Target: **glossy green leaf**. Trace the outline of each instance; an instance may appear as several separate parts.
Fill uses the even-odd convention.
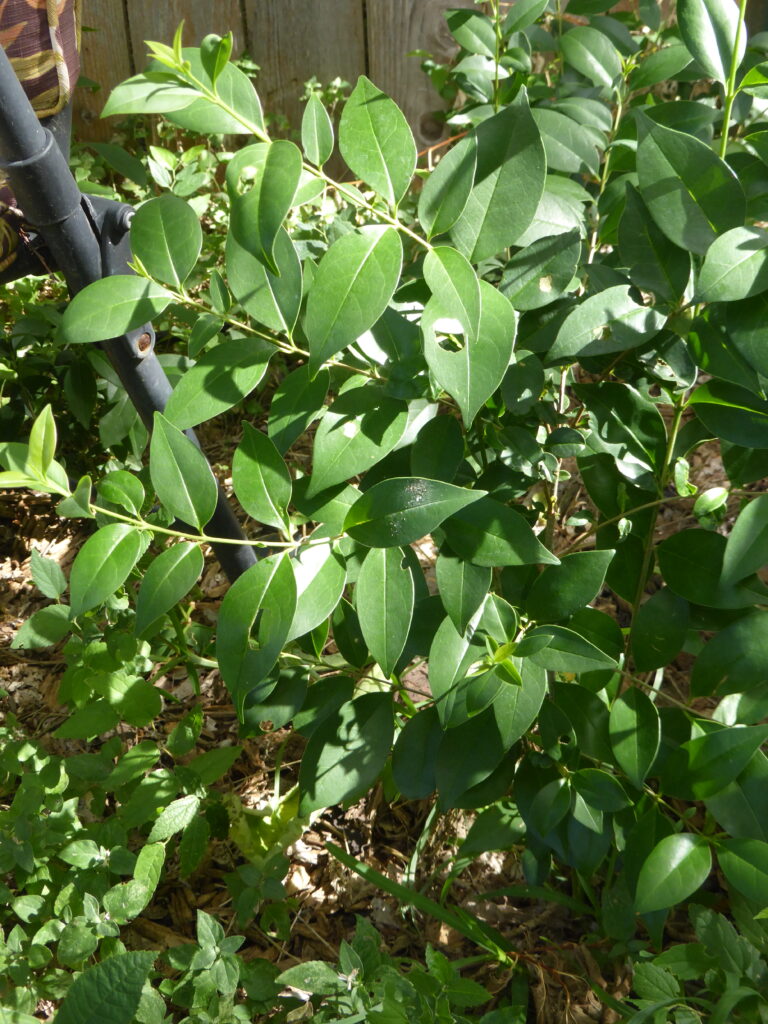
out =
[[[456,338],[455,343],[459,345],[458,351],[451,350],[455,341],[444,340],[452,337],[449,324],[444,335],[442,319],[445,315],[437,298],[433,298],[425,308],[421,323],[427,362],[438,383],[455,399],[461,410],[465,426],[469,427],[478,411],[499,386],[511,361],[517,324],[517,317],[511,305],[501,293],[487,282],[480,282],[480,316],[476,331]]]
[[[105,500],[122,508],[133,514],[139,514],[145,499],[144,487],[138,477],[124,470],[116,470],[106,474],[98,484],[98,492],[100,500]]]
[[[314,377],[322,363],[353,342],[376,322],[387,307],[399,280],[402,263],[402,244],[398,232],[389,227],[371,226],[344,235],[334,242],[320,261],[308,298],[304,326],[310,349],[310,371]]]
[[[508,9],[503,25],[503,30],[505,35],[521,31],[534,23],[546,8],[548,0],[516,0]]]
[[[637,347],[659,333],[666,321],[666,315],[661,310],[642,304],[632,297],[632,289],[625,285],[615,285],[589,297],[574,308],[564,321],[547,356],[549,362],[563,362],[586,356],[600,356]]]
[[[307,159],[310,163],[321,166],[329,159],[333,151],[334,141],[333,127],[329,114],[317,94],[313,92],[309,97],[302,117],[301,132],[302,146]]]
[[[288,641],[308,633],[331,615],[340,601],[347,577],[344,561],[335,549],[330,540],[323,541],[317,532],[310,537],[310,543],[299,549],[292,563],[296,582],[297,600],[296,608],[287,639]]]
[[[57,439],[56,427],[51,407],[48,403],[37,416],[34,421],[30,433],[24,468],[25,472],[41,480],[45,480],[55,454]]]
[[[255,690],[273,668],[286,641],[296,608],[296,582],[289,558],[281,553],[264,558],[239,577],[226,593],[220,610],[217,630],[216,651],[221,673],[240,717],[251,691]]]
[[[656,757],[660,743],[661,732],[659,716],[655,705],[645,693],[637,687],[631,687],[618,696],[611,707],[609,726],[611,748],[618,764],[633,784],[640,789]]]
[[[553,236],[544,236],[518,252],[507,262],[498,288],[518,311],[537,309],[552,302],[563,294],[574,277],[580,255],[581,245],[578,231],[573,231]]]
[[[473,133],[461,140],[444,155],[424,183],[419,199],[418,210],[419,220],[429,239],[450,230],[463,212],[473,185],[477,162],[477,141]]]
[[[699,275],[696,290],[696,300],[704,302],[728,302],[748,298],[768,289],[768,232],[761,228],[752,226],[734,228],[718,237],[707,250]]]
[[[138,1008],[143,988],[157,956],[156,951],[118,953],[88,968],[76,977],[67,992],[56,1015],[57,1024],[130,1024]]]
[[[132,114],[166,113],[187,107],[199,99],[199,92],[191,86],[185,86],[176,81],[169,81],[163,73],[152,72],[134,76],[122,82],[112,90],[100,116],[105,117]]]
[[[199,97],[191,104],[181,108],[175,107],[167,116],[170,121],[199,135],[216,134],[242,134],[246,125],[254,125],[262,132],[266,131],[260,101],[249,76],[231,62],[223,67],[216,81],[215,90],[221,102],[217,103],[204,97]],[[182,53],[183,60],[190,63],[193,74],[212,89],[214,85],[203,65],[199,49],[195,47],[184,47]]]
[[[449,615],[442,622],[435,633],[429,652],[428,665],[430,690],[434,699],[441,725],[445,728],[451,723],[457,703],[460,697],[459,686],[471,664],[477,660],[483,650],[479,646],[471,644],[471,636],[457,631]]]
[[[72,631],[69,606],[62,604],[57,604],[38,609],[23,623],[16,633],[11,643],[11,649],[37,649],[47,647],[57,643]]]
[[[523,95],[519,100],[484,121],[476,128],[477,164],[473,186],[462,214],[451,229],[451,237],[457,248],[473,262],[495,255],[516,240],[533,221],[545,185],[546,165],[544,150],[538,129],[531,115],[526,99]]]
[[[106,601],[123,584],[146,547],[146,538],[139,531],[127,524],[115,523],[101,528],[87,540],[76,556],[70,575],[70,588],[72,615],[78,616]]]
[[[621,57],[608,36],[592,27],[579,25],[566,31],[560,39],[560,48],[566,63],[590,80],[593,85],[610,90],[621,76]]]
[[[300,813],[303,817],[313,810],[343,802],[363,793],[372,786],[382,769],[390,751],[394,729],[392,698],[389,693],[367,693],[349,702],[327,718],[311,735],[303,755],[299,772]]]
[[[663,792],[688,800],[699,800],[709,798],[722,790],[738,776],[768,737],[768,725],[756,726],[737,726],[718,729],[687,741],[669,755],[663,766],[661,783]]]
[[[494,58],[496,54],[496,36],[494,24],[490,17],[486,14],[468,9],[450,9],[445,12],[445,17],[452,36],[461,47],[471,53],[482,54],[489,57]]]
[[[33,581],[43,595],[52,599],[56,599],[64,593],[67,587],[67,580],[58,562],[41,555],[37,549],[33,548],[31,552],[30,563]]]
[[[282,227],[277,233],[271,256],[280,274],[273,273],[238,240],[242,233],[234,229],[247,212],[241,197],[236,197],[232,204],[231,222],[233,229],[228,232],[225,251],[227,280],[235,300],[256,320],[273,330],[292,334],[300,309],[302,294],[302,267],[294,245],[288,233]]]
[[[360,76],[356,85],[343,109],[339,125],[339,148],[342,156],[354,174],[375,190],[391,205],[399,203],[408,188],[416,166],[416,147],[411,130],[405,117],[395,103],[364,76]]]
[[[267,430],[268,435],[280,453],[284,454],[323,409],[323,405],[330,381],[330,376],[328,370],[322,370],[312,379],[306,365],[293,371],[282,379],[271,400]]]
[[[475,491],[471,493],[480,497],[472,506],[453,513],[443,526],[449,547],[460,557],[479,565],[494,567],[508,565],[539,564],[559,564],[559,560],[539,541],[524,516],[513,508]]]
[[[723,557],[722,577],[724,581],[735,583],[763,568],[768,562],[768,495],[763,494],[754,498],[741,510],[727,540]]]
[[[732,59],[738,65],[743,58],[746,46],[747,34],[744,24],[739,32],[739,6],[729,0],[677,0],[677,24],[684,43],[691,54],[705,72],[706,76],[725,84],[729,76]],[[739,49],[735,54],[737,36],[739,36]]]
[[[768,843],[757,839],[743,838],[725,838],[717,848],[717,859],[728,883],[756,904],[762,909],[768,899]]]
[[[435,761],[438,749],[443,737],[443,732],[435,707],[426,707],[421,709],[407,721],[397,737],[392,756],[393,777],[398,790],[408,799],[416,800],[428,797],[436,788],[435,769]]]
[[[152,281],[132,275],[113,275],[94,282],[78,292],[66,307],[61,327],[64,338],[70,344],[108,340],[121,335],[151,320],[162,312],[174,298],[173,293]]]
[[[643,864],[638,880],[635,907],[637,913],[646,914],[676,906],[695,892],[708,877],[712,864],[711,851],[705,838],[688,833],[666,836],[654,848]]]
[[[762,449],[768,448],[768,402],[743,388],[723,381],[712,380],[696,388],[689,400],[697,416],[714,436],[740,446]]]
[[[637,168],[640,191],[655,223],[672,242],[683,249],[703,255],[719,234],[743,225],[746,208],[744,194],[734,171],[713,152],[709,146],[690,135],[656,124],[642,114],[638,114],[638,133]]]
[[[414,605],[414,586],[412,574],[404,561],[404,552],[398,547],[370,548],[359,571],[356,588],[356,608],[363,636],[370,652],[386,676],[391,675],[403,650],[410,629]]]
[[[615,552],[609,549],[580,552],[565,556],[557,566],[547,566],[536,578],[526,600],[526,611],[530,618],[544,622],[556,622],[569,616],[592,601],[602,589],[606,572]]]
[[[267,436],[246,422],[243,426],[243,437],[234,454],[232,464],[232,486],[241,504],[249,516],[259,522],[283,530],[289,529],[287,509],[291,499],[292,485],[290,474],[282,458],[272,442]]]
[[[186,542],[181,542],[168,548],[155,558],[144,574],[136,600],[136,616],[134,628],[137,635],[141,635],[148,627],[177,604],[189,591],[201,574],[204,561],[202,551],[198,545]]]
[[[673,244],[654,222],[643,199],[635,188],[627,183],[625,208],[619,223],[618,234],[619,249],[622,261],[627,266],[630,278],[637,287],[653,292],[658,298],[673,301],[679,300],[689,281],[691,270],[691,261],[689,253]]]
[[[680,651],[685,641],[690,617],[688,601],[683,600],[666,587],[657,591],[639,607],[633,622],[631,633],[632,654],[636,669],[642,673],[668,665]]]
[[[387,396],[384,391],[369,383],[344,391],[327,410],[317,429],[313,447],[313,471],[307,495],[311,497],[358,474],[365,472],[384,458],[395,446],[404,434],[408,419],[408,410],[405,402]]]
[[[231,230],[240,246],[261,262],[272,274],[279,276],[281,272],[274,254],[276,240],[286,216],[291,207],[301,173],[302,165],[301,152],[292,142],[279,140],[274,142],[259,144],[251,147],[254,172],[251,188],[235,201],[239,214],[232,219]]]
[[[556,110],[534,107],[531,112],[540,132],[545,151],[548,172],[557,171],[567,174],[583,174],[596,177],[599,171],[600,157],[595,139],[585,131],[584,127],[567,115]]]
[[[193,525],[200,530],[206,525],[214,513],[218,496],[216,481],[208,464],[199,448],[161,414],[156,412],[150,447],[150,474],[157,496],[166,508],[185,523]]]
[[[197,214],[185,200],[172,194],[166,194],[150,199],[139,208],[133,216],[130,227],[131,249],[151,277],[180,289],[196,263],[202,246],[202,232]]]
[[[606,771],[594,768],[584,768],[573,773],[571,780],[576,790],[579,794],[590,807],[606,812],[617,812],[629,806],[631,802],[618,780]]]
[[[446,611],[458,632],[463,635],[470,621],[481,606],[490,588],[493,571],[488,567],[479,566],[459,558],[448,552],[441,552],[436,562],[436,577],[441,599]]]
[[[545,625],[529,630],[518,646],[517,651],[520,657],[529,657],[533,663],[552,671],[574,674],[616,667],[616,660],[573,630],[557,625]]]
[[[706,530],[690,529],[680,531],[663,541],[657,548],[660,568],[668,587],[681,597],[692,603],[714,608],[729,609],[745,608],[760,600],[765,601],[760,584],[747,581],[743,584],[737,584],[723,578],[722,567],[726,544],[725,537]]]
[[[674,78],[691,63],[691,54],[682,42],[673,39],[668,45],[648,53],[637,65],[633,70],[629,79],[630,84],[633,89],[643,89]]]
[[[571,790],[565,778],[557,778],[545,784],[536,794],[525,816],[527,825],[541,837],[545,836],[553,830],[566,815],[571,804]]]
[[[468,490],[448,483],[415,477],[389,479],[376,484],[363,494],[351,508],[344,523],[344,529],[354,539],[370,547],[400,547],[419,539],[432,531],[451,515],[482,498],[485,492]]]
[[[433,295],[432,305],[436,316],[457,319],[461,325],[467,341],[477,336],[479,326],[481,303],[480,283],[474,270],[465,257],[449,246],[437,246],[428,252],[424,261],[424,278]]]
[[[216,417],[241,402],[260,382],[275,351],[273,346],[259,340],[242,338],[222,342],[204,353],[197,363],[184,373],[169,398],[163,415],[179,429],[184,430]]]

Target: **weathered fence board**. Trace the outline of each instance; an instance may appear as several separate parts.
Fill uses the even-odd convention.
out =
[[[170,43],[179,21],[185,20],[184,43],[196,45],[206,33],[234,31],[236,56],[246,51],[261,68],[257,83],[264,107],[269,113],[286,116],[294,128],[300,124],[302,84],[313,76],[325,83],[338,76],[353,84],[360,74],[368,74],[379,87],[391,94],[406,112],[420,149],[433,143],[441,136],[441,125],[431,115],[442,103],[421,71],[418,59],[404,56],[411,49],[427,49],[443,60],[455,50],[444,23],[443,12],[448,7],[473,6],[472,0],[156,0],[84,0],[84,24],[95,31],[83,32],[83,75],[102,86],[95,94],[81,90],[76,102],[76,135],[82,139],[104,139],[112,128],[97,117],[113,85],[146,66],[146,38]]]

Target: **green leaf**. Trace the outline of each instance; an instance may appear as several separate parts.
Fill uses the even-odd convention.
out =
[[[67,587],[67,580],[58,562],[43,556],[34,547],[31,552],[31,559],[30,563],[33,582],[43,595],[52,599],[56,599],[64,593]]]
[[[739,6],[730,0],[677,0],[677,24],[684,43],[692,56],[704,70],[706,76],[725,84],[728,79],[733,59],[738,66],[744,56],[747,38],[747,32],[743,22],[739,33]],[[739,51],[735,53],[737,35],[739,39]]]
[[[92,283],[77,293],[66,308],[61,323],[63,338],[70,344],[108,340],[119,336],[151,320],[162,312],[174,298],[173,293],[155,283],[133,275],[112,275]]]
[[[648,53],[636,66],[630,75],[629,82],[633,90],[646,88],[674,78],[691,63],[691,54],[682,42],[672,39],[669,45]]]
[[[354,174],[375,190],[391,205],[399,203],[408,188],[416,166],[416,147],[411,130],[405,117],[394,102],[364,76],[360,76],[356,85],[343,109],[339,125],[339,148],[342,156]]]
[[[756,904],[762,908],[768,899],[768,843],[757,839],[745,838],[726,838],[716,847],[719,864],[729,884]]]
[[[637,913],[646,914],[676,906],[696,891],[708,877],[712,864],[711,851],[705,838],[688,833],[666,836],[654,848],[642,866],[638,880],[635,907]]]
[[[411,449],[410,469],[413,475],[452,482],[464,457],[464,438],[460,424],[452,415],[435,416],[422,427]]]
[[[317,429],[313,446],[313,464],[312,475],[307,494],[309,498],[358,474],[365,472],[382,460],[397,444],[403,436],[408,420],[408,408],[405,402],[387,396],[384,390],[370,383],[350,388],[340,395],[326,411]]]
[[[188,877],[199,865],[207,848],[210,838],[210,827],[206,817],[198,817],[185,828],[179,843],[179,870],[182,878]]]
[[[215,88],[218,79],[226,66],[232,54],[233,42],[233,36],[231,30],[224,38],[212,33],[202,39],[200,46],[200,59]]]
[[[544,622],[556,622],[569,616],[592,601],[602,589],[606,573],[615,552],[610,549],[576,552],[565,556],[557,566],[548,566],[537,576],[527,597],[525,607],[530,618]]]
[[[117,470],[107,473],[98,484],[99,497],[135,515],[139,514],[145,499],[144,487],[138,477],[125,470]]]
[[[199,99],[199,92],[190,86],[181,85],[175,78],[171,79],[166,74],[154,72],[134,76],[121,83],[111,91],[100,117],[136,114],[165,113],[186,108]]]
[[[631,632],[632,654],[637,671],[645,672],[668,665],[682,648],[686,638],[690,616],[688,602],[674,594],[669,588],[665,587],[655,593],[639,607],[633,622]]]
[[[625,285],[615,285],[589,297],[574,308],[565,319],[547,356],[548,362],[563,362],[586,356],[600,356],[637,347],[660,332],[666,321],[665,313],[655,308],[638,303],[632,296],[632,289]]]
[[[316,995],[338,995],[346,986],[346,982],[340,976],[329,964],[322,961],[306,961],[284,971],[274,980],[282,986],[291,986]]]
[[[655,223],[672,242],[683,249],[703,256],[718,235],[744,224],[746,206],[745,197],[738,179],[732,169],[714,153],[708,145],[690,135],[655,123],[641,113],[637,113],[639,142],[637,153],[637,166],[640,192]]]
[[[701,800],[714,796],[734,780],[748,764],[755,753],[768,738],[768,725],[758,726],[736,726],[721,728],[685,742],[668,756],[663,766],[661,783],[662,791],[685,800]]]
[[[370,652],[386,676],[391,675],[405,646],[411,624],[414,606],[414,582],[403,551],[398,547],[370,548],[359,571],[355,592],[357,612],[363,636]]]
[[[521,31],[534,23],[547,7],[547,0],[516,0],[511,4],[503,24],[503,31],[505,36]]]
[[[185,523],[189,523],[201,530],[211,518],[216,508],[218,493],[216,481],[208,464],[199,448],[161,414],[155,412],[154,427],[150,444],[150,474],[157,496],[166,508]]]
[[[484,492],[469,492],[479,497],[472,506],[453,513],[443,526],[449,547],[460,557],[479,565],[494,567],[508,565],[541,564],[559,565],[559,559],[540,543],[528,522],[520,512],[492,498],[483,496]]]
[[[470,621],[483,603],[491,585],[492,573],[491,568],[476,565],[468,561],[458,558],[450,552],[440,552],[436,562],[436,578],[442,602],[445,609],[459,634],[464,634]]]
[[[250,78],[232,63],[227,63],[221,71],[215,85],[215,91],[221,103],[199,96],[191,105],[173,109],[167,116],[171,122],[199,134],[240,134],[248,130],[245,125],[253,125],[264,134],[265,128],[260,101]],[[195,77],[213,90],[213,84],[209,74],[204,67],[199,48],[195,47],[185,47],[182,52],[183,62],[188,62]]]
[[[202,232],[198,216],[185,200],[170,193],[150,199],[135,212],[130,227],[131,249],[150,276],[175,288],[180,288],[196,264],[202,247]]]
[[[639,193],[631,184],[627,184],[625,208],[619,223],[618,235],[619,249],[622,261],[628,268],[630,278],[637,287],[651,291],[659,298],[674,302],[681,298],[689,281],[691,270],[691,260],[688,252],[672,244],[662,231],[657,227]]]
[[[342,236],[333,243],[320,261],[308,298],[304,326],[310,349],[310,371],[314,377],[324,362],[353,342],[376,322],[387,307],[399,280],[402,264],[402,244],[398,232],[392,227],[369,226]]]
[[[609,726],[611,748],[618,764],[635,786],[640,788],[656,757],[660,744],[661,730],[658,712],[650,698],[637,687],[632,687],[616,698],[611,708]]]
[[[104,857],[97,843],[91,839],[81,839],[67,843],[58,853],[59,858],[67,864],[84,870],[104,862]]]
[[[521,657],[529,657],[533,663],[552,671],[574,674],[616,667],[617,661],[573,630],[557,625],[545,625],[529,630],[518,645],[516,653]]]
[[[249,569],[235,581],[225,596],[220,610],[217,631],[216,654],[222,676],[233,699],[238,715],[242,718],[243,709],[250,692],[256,689],[272,669],[286,641],[296,608],[296,584],[289,558],[278,553],[263,559]]]
[[[548,172],[557,171],[567,174],[581,174],[598,177],[600,157],[594,136],[585,132],[585,127],[567,115],[556,110],[534,107],[531,112],[540,132],[545,151]]]
[[[284,454],[309,425],[321,412],[330,381],[330,376],[328,370],[321,370],[314,378],[310,377],[307,365],[298,368],[283,378],[272,398],[267,429],[268,435],[280,453]]]
[[[413,477],[388,479],[376,484],[363,494],[348,512],[343,528],[354,539],[370,547],[398,547],[409,544],[431,532],[447,518],[466,506],[481,499],[486,492],[472,491],[443,482]]]
[[[367,693],[349,702],[327,718],[310,736],[299,768],[300,816],[306,816],[313,810],[330,806],[350,799],[369,790],[381,771],[390,751],[394,729],[392,698],[389,693]]]
[[[712,380],[699,386],[690,397],[689,401],[697,416],[712,433],[711,435],[740,446],[761,449],[768,448],[768,402],[741,387],[722,381]]]
[[[481,123],[476,129],[477,163],[473,187],[460,217],[451,230],[451,237],[457,248],[473,262],[493,256],[515,242],[533,221],[545,185],[546,165],[543,143],[523,92],[517,101]]]
[[[76,556],[70,575],[70,588],[72,615],[76,617],[93,608],[104,603],[124,582],[146,547],[146,538],[141,532],[126,524],[117,523],[102,527],[88,539]]]
[[[575,274],[581,251],[581,243],[577,230],[563,234],[542,237],[518,252],[506,263],[499,287],[515,309],[522,311],[541,308],[560,297],[567,289]]]
[[[73,492],[57,503],[56,508],[57,514],[63,518],[93,518],[94,514],[91,508],[92,484],[91,477],[86,475],[80,478]]]
[[[493,58],[496,56],[496,34],[494,24],[489,15],[467,9],[454,9],[445,11],[445,17],[451,34],[460,46],[471,53],[480,54]]]
[[[341,598],[347,578],[347,574],[344,561],[335,549],[331,540],[321,540],[322,534],[318,531],[310,537],[310,543],[299,549],[293,562],[297,593],[297,603],[287,640],[305,635],[322,623],[333,613]]]
[[[155,821],[148,838],[149,843],[163,842],[176,833],[181,831],[197,816],[200,806],[200,798],[195,795],[186,795],[171,802],[161,813]]]
[[[611,90],[621,75],[622,68],[620,55],[607,35],[594,28],[586,26],[577,26],[570,29],[560,37],[560,48],[566,62],[596,86]]]
[[[198,362],[184,373],[168,399],[164,412],[166,419],[181,430],[196,426],[219,415],[241,402],[260,382],[275,351],[274,346],[259,340],[241,338],[222,342],[204,353]]]
[[[47,404],[38,415],[34,421],[31,429],[24,468],[25,472],[38,479],[45,480],[55,454],[57,435],[51,405]]]
[[[464,256],[449,246],[437,246],[428,252],[424,261],[424,278],[433,295],[432,305],[436,317],[454,318],[459,321],[467,340],[476,338],[479,325],[481,300],[480,283],[475,272]]]
[[[243,437],[235,452],[232,463],[232,485],[236,495],[247,514],[259,522],[283,530],[289,530],[287,507],[291,500],[292,484],[290,475],[282,458],[272,442],[266,435],[245,422],[243,426]]]
[[[311,93],[303,114],[301,128],[302,147],[308,161],[320,167],[329,159],[333,151],[334,141],[333,127],[329,114],[317,94]]]
[[[459,351],[452,351],[442,343],[438,335],[441,331],[441,318],[445,316],[439,301],[435,298],[428,303],[422,316],[425,356],[429,366],[437,381],[458,402],[466,428],[471,425],[478,411],[500,385],[512,358],[517,322],[516,314],[507,299],[489,283],[482,281],[480,285],[480,317],[475,330],[458,339]],[[450,323],[445,330],[450,333]]]
[[[274,274],[238,240],[244,232],[238,226],[247,211],[241,197],[234,197],[231,209],[231,229],[227,236],[225,255],[228,284],[236,301],[259,322],[273,330],[283,332],[291,336],[300,310],[302,295],[302,267],[295,247],[287,231],[281,227],[276,236],[272,256],[279,273]]]
[[[67,605],[57,604],[36,611],[23,624],[16,633],[11,644],[11,649],[37,649],[46,647],[57,643],[71,631],[70,609]]]
[[[722,580],[728,583],[735,583],[763,568],[768,562],[768,495],[762,494],[750,501],[740,512],[727,540],[723,557]]]
[[[754,584],[735,584],[723,578],[722,567],[726,546],[725,538],[711,531],[688,529],[674,534],[661,543],[657,549],[660,569],[668,587],[681,597],[692,603],[712,608],[733,609],[749,607],[757,601],[764,602],[763,587],[756,580]]]
[[[413,717],[409,719],[397,737],[392,758],[393,779],[401,794],[408,799],[426,799],[436,788],[435,771],[435,760],[443,734],[436,707],[421,708]]]
[[[450,230],[463,212],[473,185],[477,162],[477,141],[473,133],[461,140],[444,155],[424,183],[419,199],[418,210],[419,220],[429,239]]]
[[[118,953],[87,969],[75,979],[69,988],[56,1016],[56,1024],[129,1024],[133,1020],[140,1001],[142,990],[157,956],[155,951]]]
[[[291,207],[302,170],[301,152],[292,142],[279,140],[274,142],[257,144],[249,148],[254,172],[252,187],[234,203],[238,209],[238,216],[231,221],[231,230],[240,246],[261,262],[275,275],[280,276],[280,269],[275,259],[274,252],[276,240],[285,218]]]
[[[188,592],[200,576],[204,562],[202,551],[198,545],[186,542],[181,542],[168,548],[155,558],[145,573],[137,596],[136,605],[135,633],[139,636],[161,616],[174,607]]]
[[[730,302],[750,297],[768,289],[768,232],[761,228],[751,226],[734,228],[717,237],[707,251],[699,274],[696,290],[696,300],[704,302]]]
[[[571,780],[577,792],[590,807],[605,812],[617,812],[629,806],[631,802],[620,783],[614,776],[603,770],[592,768],[584,768],[573,773]]]

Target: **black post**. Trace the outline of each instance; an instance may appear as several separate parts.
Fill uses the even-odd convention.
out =
[[[27,221],[39,231],[73,295],[87,285],[115,271],[104,265],[102,232],[107,226],[98,224],[94,208],[77,187],[64,155],[56,144],[50,131],[40,124],[15,74],[5,51],[0,47],[0,162]],[[171,391],[169,382],[153,351],[154,335],[150,324],[126,336],[103,342],[102,346],[146,426],[151,430],[154,412],[163,410]],[[218,560],[231,582],[257,561],[253,548],[245,544],[213,544]],[[206,529],[213,535],[235,540],[246,539],[223,493],[219,491],[217,508]],[[115,203],[117,210],[111,222],[125,233],[131,208]],[[197,444],[194,432],[186,431],[187,435]]]

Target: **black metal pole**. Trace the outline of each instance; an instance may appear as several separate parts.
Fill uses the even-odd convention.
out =
[[[73,295],[87,285],[114,271],[104,266],[101,230],[95,219],[93,207],[79,190],[64,155],[56,144],[50,131],[40,124],[15,74],[5,51],[0,47],[0,166],[4,171],[27,221],[39,231]],[[171,391],[169,382],[153,351],[154,333],[148,325],[129,335],[103,342],[102,346],[146,426],[151,430],[154,412],[163,410]],[[253,548],[245,544],[213,544],[217,558],[230,580],[234,580],[257,561]],[[212,535],[235,540],[247,539],[220,489],[217,507],[207,529]],[[112,220],[124,234],[131,208],[117,203],[117,217]],[[186,431],[187,435],[197,444],[194,432]]]

